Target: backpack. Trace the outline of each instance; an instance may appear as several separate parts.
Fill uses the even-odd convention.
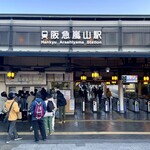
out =
[[[64,95],[60,100],[60,102],[61,106],[65,106],[67,103],[65,97],[64,99]]]
[[[55,108],[53,102],[52,101],[48,101],[47,106],[47,112],[52,112],[54,109]]]
[[[42,102],[39,102],[35,101],[36,103],[34,111],[34,117],[35,115],[36,119],[40,119],[43,118],[44,114],[44,110]]]

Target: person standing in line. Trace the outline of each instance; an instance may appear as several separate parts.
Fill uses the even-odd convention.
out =
[[[20,109],[17,102],[15,100],[15,93],[10,92],[8,96],[8,99],[5,103],[5,107],[8,111],[10,108],[11,107],[11,109],[9,113],[8,122],[9,123],[8,128],[8,135],[6,143],[7,143],[7,144],[11,142],[11,140],[15,140],[15,141],[23,139],[20,137],[19,136],[16,129],[16,123],[19,111],[20,111]],[[10,106],[12,105],[12,107]]]
[[[27,102],[28,106],[27,104],[28,107],[28,111],[29,115],[28,116],[28,120],[30,124],[30,130],[32,131],[33,128],[31,124],[31,119],[32,121],[31,115],[29,110],[32,102],[34,99],[35,98],[34,93],[35,92],[31,91],[29,96],[27,98]]]
[[[46,135],[44,125],[44,120],[43,122],[44,115],[46,111],[46,105],[42,98],[40,97],[42,97],[40,92],[37,93],[35,98],[31,104],[29,111],[31,112],[32,120],[32,124],[34,132],[34,138],[36,143],[40,142],[39,141],[39,134],[38,129],[40,129],[40,131],[43,141],[47,140],[46,139]]]
[[[54,132],[55,120],[55,112],[57,109],[57,107],[51,94],[47,94],[45,102],[46,104],[47,110],[44,116],[44,123],[46,135],[47,137],[49,133],[50,135]],[[53,105],[48,105],[49,100],[52,104]],[[52,108],[47,108],[50,107]]]
[[[65,99],[63,94],[58,90],[57,93],[57,106],[59,110],[59,122],[57,123],[62,123],[60,124],[65,123],[65,106],[67,103],[66,104],[66,99]]]
[[[4,121],[3,120],[5,116],[5,112],[4,114],[3,109],[5,103],[8,98],[7,99],[7,95],[5,91],[4,90],[1,94],[0,99],[0,121]]]

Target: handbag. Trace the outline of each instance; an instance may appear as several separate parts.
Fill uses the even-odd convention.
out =
[[[10,111],[14,102],[15,101],[13,101],[8,111],[7,111],[3,121],[5,123],[9,122],[8,121]]]

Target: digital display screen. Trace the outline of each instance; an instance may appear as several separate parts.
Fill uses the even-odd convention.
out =
[[[125,83],[137,83],[138,81],[138,75],[122,75],[122,82]]]

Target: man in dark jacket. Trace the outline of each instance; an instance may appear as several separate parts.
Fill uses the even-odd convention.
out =
[[[31,114],[32,118],[32,122],[34,133],[35,142],[39,142],[39,138],[38,127],[40,130],[40,132],[43,140],[45,141],[46,139],[46,135],[45,131],[44,126],[43,118],[46,111],[46,105],[42,98],[41,99],[41,94],[39,91],[36,95],[36,97],[31,104],[30,109]],[[42,105],[43,114],[42,117],[38,118],[35,116],[35,111],[37,103]]]
[[[59,123],[62,123],[60,124],[65,123],[65,111],[66,99],[65,99],[63,94],[58,90],[57,93],[57,106],[59,110],[59,121],[60,119]]]

